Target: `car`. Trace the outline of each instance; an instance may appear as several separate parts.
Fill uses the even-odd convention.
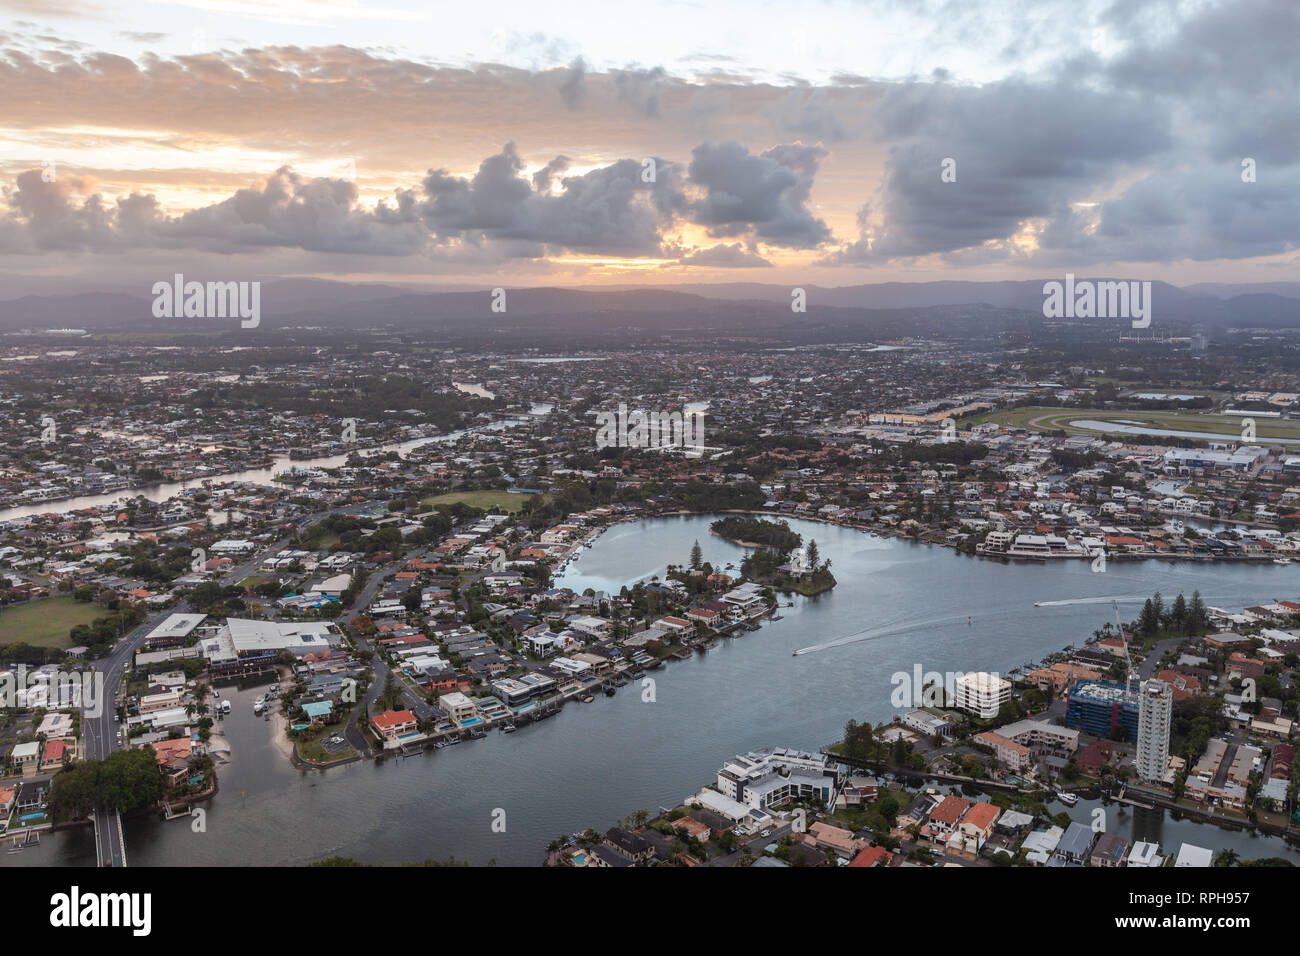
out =
[[[761,831],[760,834],[761,837],[767,837],[771,835],[772,831],[770,828],[768,828]]]

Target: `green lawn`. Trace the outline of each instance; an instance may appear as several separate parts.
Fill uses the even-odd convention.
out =
[[[506,512],[512,513],[520,511],[526,498],[531,497],[543,498],[546,496],[532,496],[500,490],[454,492],[426,498],[421,501],[422,507],[428,508],[459,503],[489,511]]]
[[[1242,428],[1241,417],[1168,410],[1064,409],[1057,407],[1029,406],[989,413],[964,419],[958,427],[965,428],[988,421],[1035,431],[1063,430],[1070,435],[1099,435],[1101,430],[1074,427],[1070,423],[1074,421],[1118,421],[1174,431],[1199,432],[1220,434],[1227,440],[1240,441]],[[1262,441],[1271,438],[1300,438],[1300,422],[1259,417],[1255,419],[1257,440]],[[1143,436],[1133,435],[1133,441],[1141,440]]]
[[[107,610],[91,603],[78,602],[70,596],[60,595],[6,608],[0,611],[0,644],[22,642],[36,646],[62,648],[72,646],[69,636],[70,629],[79,624],[89,624],[96,618],[110,614]]]

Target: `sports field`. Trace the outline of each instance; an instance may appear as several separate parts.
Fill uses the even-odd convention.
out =
[[[963,429],[988,421],[1038,432],[1050,432],[1062,430],[1071,435],[1099,435],[1105,433],[1104,429],[1083,427],[1073,424],[1082,421],[1107,422],[1179,432],[1213,434],[1229,441],[1242,441],[1242,417],[1182,411],[1064,409],[1057,407],[1027,406],[1019,408],[989,413],[965,419],[958,426]],[[1255,417],[1256,440],[1264,441],[1270,438],[1300,439],[1300,421]],[[1135,440],[1145,436],[1133,435]]]
[[[516,512],[522,509],[523,503],[528,497],[545,498],[539,495],[532,496],[500,490],[484,490],[478,491],[454,492],[422,499],[421,505],[426,508],[459,503],[489,511],[506,512]]]
[[[6,608],[0,611],[0,644],[21,643],[43,647],[64,648],[72,645],[69,636],[70,629],[79,624],[89,624],[96,618],[111,613],[95,604],[76,601],[72,596],[60,595]]]

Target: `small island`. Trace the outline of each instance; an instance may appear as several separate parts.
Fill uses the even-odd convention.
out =
[[[783,521],[758,518],[747,516],[731,515],[710,523],[710,532],[724,539],[746,548],[768,548],[787,554],[802,545],[802,537]]]
[[[741,563],[741,571],[750,579],[784,593],[796,592],[808,596],[828,591],[835,586],[836,580],[830,572],[830,560],[821,560],[816,541],[810,538],[807,547],[802,547],[802,537],[784,522],[743,516],[729,516],[710,523],[710,531],[726,540],[754,550]]]

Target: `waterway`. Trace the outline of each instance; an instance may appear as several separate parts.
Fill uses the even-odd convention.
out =
[[[634,682],[590,704],[571,703],[555,719],[408,759],[350,765],[320,774],[295,771],[271,743],[271,724],[251,714],[257,691],[221,692],[235,705],[222,730],[233,748],[232,761],[219,769],[221,791],[207,806],[206,832],[193,833],[188,820],[128,819],[125,829],[130,866],[299,864],[337,854],[376,864],[454,857],[477,863],[536,865],[554,837],[590,826],[605,828],[637,810],[672,806],[711,781],[724,758],[766,745],[815,749],[837,740],[849,718],[879,723],[892,717],[891,678],[896,672],[988,669],[1003,673],[1084,639],[1113,618],[1112,598],[1130,620],[1148,595],[1159,589],[1167,601],[1198,588],[1207,604],[1231,608],[1300,595],[1300,577],[1294,567],[1164,562],[1111,562],[1104,573],[1092,573],[1088,562],[1008,564],[957,555],[952,549],[885,538],[809,521],[791,520],[793,529],[815,539],[840,583],[832,592],[780,609],[784,618],[653,672],[653,696]],[[713,564],[739,563],[745,551],[708,533],[708,517],[688,516],[619,524],[609,530],[558,578],[564,586],[614,591],[688,561],[694,540]],[[94,863],[93,844],[84,834],[53,834],[36,850],[0,856],[0,865]],[[1168,820],[1163,826],[1168,839],[1196,826],[1191,842],[1210,847],[1233,846],[1246,858],[1288,854],[1283,842]],[[505,810],[506,832],[493,831],[493,814]]]
[[[200,477],[184,481],[162,483],[94,495],[87,495],[52,501],[46,501],[0,509],[0,522],[46,514],[63,514],[84,509],[101,507],[125,499],[142,497],[150,501],[161,502],[181,493],[201,489],[205,481],[217,484],[245,483],[272,485],[274,476],[291,469],[336,468],[345,464],[353,450],[341,454],[317,458],[296,460],[285,456],[274,458],[270,467],[249,469]],[[365,455],[395,451],[403,455],[425,444],[454,442],[468,434],[485,431],[497,431],[522,424],[525,419],[507,419],[444,434],[355,450]],[[530,410],[529,415],[538,416],[549,413],[552,406],[545,404],[536,404]]]

